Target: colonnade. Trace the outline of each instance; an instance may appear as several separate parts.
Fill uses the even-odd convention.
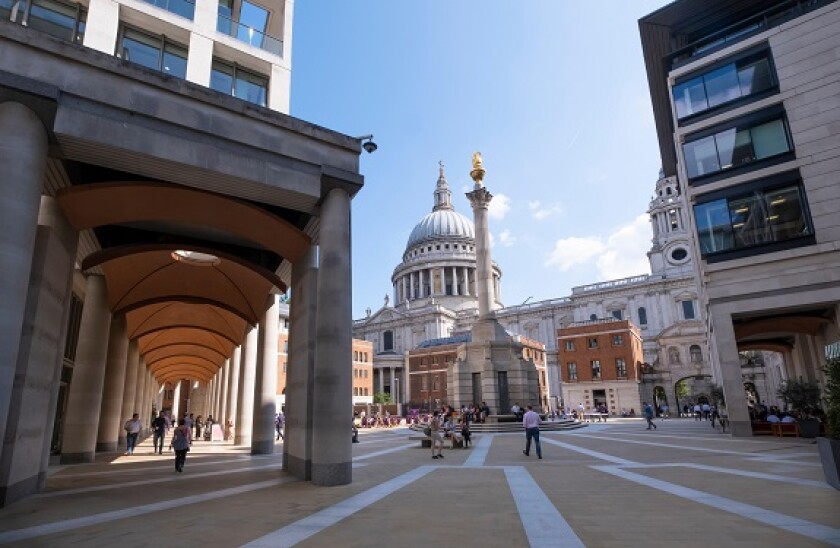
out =
[[[436,296],[475,296],[475,268],[462,266],[443,266],[409,271],[395,279],[393,285],[395,300],[397,304],[412,300]]]
[[[401,389],[399,381],[402,381],[405,376],[404,372],[400,377],[402,378],[397,378],[397,370],[405,371],[405,367],[375,367],[374,370],[376,377],[374,391],[376,393],[385,393],[385,379],[388,374],[390,386],[391,402],[395,404],[403,403],[402,393],[407,387]]]

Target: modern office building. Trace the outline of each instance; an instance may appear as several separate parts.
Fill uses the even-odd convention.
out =
[[[773,351],[782,354],[786,377],[821,381],[826,346],[838,340],[840,313],[840,111],[840,3],[829,0],[678,0],[641,19],[639,24],[665,177],[673,178],[689,202],[686,219],[701,289],[700,309],[705,312],[714,377],[722,383],[734,435],[750,435],[740,352],[750,350]]]
[[[358,165],[361,141],[288,116],[293,3],[201,0],[119,1],[0,0],[0,163],[3,167],[0,243],[0,439],[0,505],[22,498],[43,486],[51,453],[63,463],[90,462],[98,451],[114,451],[122,443],[122,423],[136,411],[144,421],[165,403],[236,421],[238,439],[256,453],[272,452],[277,365],[278,295],[290,289],[302,298],[290,305],[285,465],[293,475],[323,486],[351,481],[351,450],[343,418],[352,404],[350,269],[350,201],[363,184]]]

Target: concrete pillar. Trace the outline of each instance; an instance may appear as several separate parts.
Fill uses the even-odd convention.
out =
[[[316,354],[313,389],[314,409],[318,410],[313,417],[312,480],[315,485],[342,485],[352,482],[352,452],[349,425],[352,415],[352,372],[351,251],[350,196],[345,190],[337,188],[329,191],[322,203],[320,225],[320,261],[318,279],[318,297],[316,327]]]
[[[96,451],[116,452],[119,432],[125,430],[121,427],[124,422],[121,415],[127,360],[128,344],[125,314],[121,314],[111,320],[108,344],[103,394],[97,440]],[[145,422],[146,418],[141,416],[141,420]]]
[[[145,399],[146,389],[146,377],[147,369],[145,360],[142,356],[138,365],[135,395],[132,407],[131,414],[136,413],[142,415],[143,403]],[[125,420],[131,418],[130,414]]]
[[[719,370],[722,378],[720,380],[723,390],[730,426],[730,430],[733,436],[752,436],[752,431],[743,382],[739,357],[731,315],[726,312],[715,310],[714,304],[710,309],[710,313],[718,350]]]
[[[239,374],[241,366],[241,346],[237,346],[234,350],[233,356],[230,360],[230,367],[228,389],[228,400],[225,415],[226,419],[231,419],[234,423],[234,429],[238,428],[237,415],[238,394]]]
[[[418,274],[419,278],[418,286],[419,288],[419,297],[422,298],[426,296],[425,293],[424,282],[426,281],[424,280],[425,276],[424,275],[425,271],[421,269]]]
[[[103,52],[109,55],[114,55],[119,25],[119,3],[113,0],[90,0],[88,7],[88,21],[97,21],[96,25],[90,25],[86,30],[83,42],[84,46]]]
[[[183,413],[183,409],[181,409],[180,401],[181,399],[181,389],[182,381],[179,379],[174,382],[173,410],[173,418],[177,426],[177,420],[182,417]]]
[[[463,291],[464,295],[469,295],[471,294],[469,286],[469,272],[467,267],[463,267],[463,279],[464,289]]]
[[[221,392],[219,414],[219,422],[224,426],[224,425],[229,417],[226,412],[229,398],[229,391],[230,371],[231,367],[230,360],[228,357],[225,361],[221,371],[222,374],[220,386]]]
[[[15,378],[6,426],[6,436],[0,451],[0,506],[4,506],[35,492],[45,484],[63,361],[63,352],[67,329],[66,321],[70,301],[73,271],[78,235],[67,222],[53,198],[42,196],[22,332],[17,359]]]
[[[383,393],[384,391],[384,367],[380,367],[377,371],[378,375],[378,393]]]
[[[457,267],[452,267],[453,292],[453,295],[459,295],[458,282]]]
[[[402,301],[407,301],[408,299],[407,282],[407,276],[403,275],[401,278],[402,288]]]
[[[396,391],[395,382],[395,368],[391,366],[390,371],[390,381],[391,399],[392,403],[397,403],[395,389]]]
[[[142,410],[140,416],[143,426],[142,432],[144,437],[148,435],[151,429],[151,418],[152,404],[157,387],[157,382],[151,372],[147,370],[146,391]]]
[[[62,464],[93,462],[95,455],[96,443],[104,380],[107,352],[106,342],[110,327],[111,317],[108,307],[106,283],[104,276],[98,275],[88,275],[86,282],[85,300],[81,318],[79,338],[73,374],[69,390],[61,459]]]
[[[138,341],[135,339],[128,342],[127,358],[122,401],[121,406],[120,417],[123,422],[129,419],[133,413],[133,407],[136,394],[137,378],[140,359]],[[118,446],[125,446],[126,432],[120,425],[119,429],[118,440]]]
[[[37,225],[38,214],[47,154],[47,137],[44,127],[35,113],[19,103],[7,102],[0,104],[0,166],[3,166],[2,189],[0,196],[0,218],[2,225],[0,232],[0,263],[2,267],[2,278],[0,282],[0,440],[5,439],[4,434],[9,414],[27,298]]]
[[[274,420],[276,413],[277,367],[279,316],[279,307],[276,295],[269,295],[270,304],[263,317],[258,329],[257,364],[255,379],[251,454],[272,454],[274,450],[275,434]]]
[[[256,369],[258,334],[257,328],[251,328],[247,334],[241,351],[240,378],[238,384],[236,426],[234,441],[234,445],[241,445],[250,446],[252,441],[254,404],[254,393]]]
[[[473,191],[467,194],[469,200],[473,209],[475,229],[477,273],[476,280],[476,285],[479,304],[479,319],[485,319],[490,317],[494,306],[494,285],[489,237],[488,209],[492,196],[485,188],[477,183]]]
[[[317,252],[313,245],[300,261],[293,266],[291,290],[296,297],[290,301],[290,323],[288,364],[286,380],[286,401],[283,467],[296,478],[304,480],[311,480],[313,417],[313,407],[312,390],[314,381],[315,345],[315,335],[318,297],[317,288],[318,269],[316,263]],[[406,276],[403,280],[403,298],[405,298]]]

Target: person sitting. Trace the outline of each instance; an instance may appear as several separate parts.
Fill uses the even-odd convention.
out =
[[[777,415],[773,414],[768,414],[766,417],[766,422],[773,423],[777,423],[781,422],[780,419]]]
[[[779,422],[784,423],[793,423],[797,422],[795,417],[789,414],[784,414]]]

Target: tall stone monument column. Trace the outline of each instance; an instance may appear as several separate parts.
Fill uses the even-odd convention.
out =
[[[312,396],[316,343],[315,337],[318,297],[317,288],[318,269],[316,262],[316,249],[313,244],[300,261],[293,266],[291,286],[292,294],[296,296],[291,300],[290,309],[289,347],[286,389],[285,420],[286,420],[283,467],[295,477],[304,480],[311,480],[313,400]]]
[[[240,379],[238,385],[238,410],[236,419],[236,425],[234,445],[251,445],[253,425],[254,392],[256,368],[258,336],[257,327],[251,328],[246,335],[246,339],[241,351]]]
[[[103,391],[107,352],[107,342],[111,319],[111,315],[108,306],[106,283],[104,276],[98,275],[89,275],[86,282],[85,299],[81,319],[77,351],[73,374],[69,392],[62,448],[61,463],[66,464],[94,462],[99,419]]]
[[[473,191],[466,194],[473,210],[474,216],[477,261],[476,284],[479,308],[479,319],[486,319],[490,317],[493,309],[493,298],[494,294],[493,281],[492,261],[490,251],[490,237],[488,217],[489,204],[494,196],[482,185],[485,174],[480,153],[475,153],[473,157],[473,168],[470,173],[475,183]]]
[[[271,303],[265,313],[259,326],[257,352],[257,372],[255,381],[251,454],[270,454],[274,453],[275,433],[274,420],[276,413],[276,399],[277,383],[279,311],[277,297],[273,294],[269,296]]]
[[[102,404],[101,408],[96,451],[116,451],[119,433],[124,430],[121,426],[126,419],[122,419],[121,413],[127,361],[128,343],[126,332],[126,319],[123,313],[111,320],[107,355]],[[141,416],[141,420],[145,422],[146,418]]]
[[[314,404],[312,458],[312,483],[324,486],[348,484],[352,481],[352,439],[349,429],[352,416],[352,366],[351,249],[350,197],[346,190],[334,187],[327,195],[322,204],[319,242],[320,251],[316,329],[316,347],[313,392]]]
[[[0,105],[0,166],[3,166],[2,189],[0,196],[0,261],[2,265],[2,278],[0,282],[0,440],[4,439],[5,429],[11,400],[23,323],[32,261],[40,199],[47,156],[47,134],[41,122],[35,113],[19,103],[5,102]]]

